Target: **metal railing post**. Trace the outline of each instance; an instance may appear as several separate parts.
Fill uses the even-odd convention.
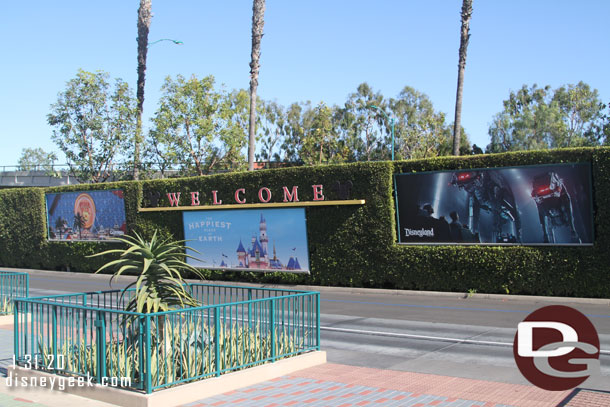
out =
[[[316,309],[317,316],[316,331],[316,336],[317,340],[316,344],[316,348],[319,352],[320,348],[320,298],[320,294],[319,292],[315,294],[316,296],[316,300],[317,304]]]
[[[221,371],[220,356],[220,311],[219,306],[214,307],[215,330],[215,349],[216,371],[216,377],[220,376]]]
[[[97,311],[96,315],[96,319],[94,323],[97,333],[96,337],[97,353],[97,364],[98,366],[96,378],[99,384],[101,382],[103,377],[106,377],[106,343],[105,316],[105,312],[101,311]]]
[[[53,369],[57,371],[57,306],[53,304],[52,321],[52,331],[53,353],[54,359],[53,362]]]
[[[14,301],[14,336],[14,351],[15,359],[17,359],[18,360],[20,355],[19,350],[19,315],[18,317],[19,311],[19,303],[18,301]]]
[[[137,318],[138,334],[138,342],[137,340],[138,348],[138,355],[139,371],[144,373],[145,369],[145,355],[144,357],[145,349],[146,336],[145,331],[145,322],[141,314]],[[146,380],[141,377],[138,385],[140,389],[145,388],[146,384]]]
[[[252,289],[250,288],[248,288],[248,320],[250,331],[252,328]]]
[[[270,313],[271,345],[271,361],[275,363],[276,357],[276,346],[275,323],[275,298],[271,299],[270,309]]]
[[[150,315],[146,315],[144,329],[145,327],[145,341],[146,357],[145,386],[145,390],[148,395],[152,392],[152,382],[151,359],[151,343],[150,320]],[[158,316],[157,318],[157,326],[158,324]]]

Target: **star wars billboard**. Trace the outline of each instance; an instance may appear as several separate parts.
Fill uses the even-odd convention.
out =
[[[184,235],[188,246],[195,250],[186,250],[188,254],[198,259],[187,258],[187,262],[195,267],[209,269],[276,272],[309,273],[308,249],[305,212],[305,208],[283,208],[281,209],[251,209],[188,211],[183,212]]]
[[[396,194],[398,215],[399,243],[412,244],[454,244],[589,245],[593,244],[593,222],[590,165],[586,163],[576,163],[485,169],[479,169],[403,174],[395,175]]]

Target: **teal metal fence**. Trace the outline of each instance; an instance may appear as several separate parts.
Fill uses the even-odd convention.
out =
[[[0,271],[0,315],[12,313],[13,305],[13,299],[21,297],[27,297],[29,294],[29,274],[21,272]]]
[[[182,383],[214,376],[310,351],[320,349],[319,293],[315,292],[222,285],[190,284],[193,295],[202,306],[148,314],[123,311],[124,306],[134,294],[134,290],[115,290],[19,299],[15,301],[15,327],[14,354],[19,365],[70,375],[91,377],[94,382],[148,392]]]

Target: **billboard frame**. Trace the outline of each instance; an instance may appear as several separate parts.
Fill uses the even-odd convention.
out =
[[[234,267],[207,266],[192,265],[199,269],[233,272],[231,271],[266,273],[279,273],[302,274],[311,275],[311,271],[309,241],[307,223],[307,208],[301,205],[296,205],[286,208],[268,205],[258,205],[254,207],[213,208],[221,211],[234,212],[241,210],[247,212],[260,212],[262,210],[283,210],[281,209],[291,210],[301,207],[303,211],[304,233],[305,254],[306,256],[308,267],[305,271],[301,269],[297,270],[271,269]],[[185,216],[189,213],[214,214],[220,211],[216,211],[208,212],[207,210],[193,209],[194,210],[182,212],[182,225],[186,246],[189,246],[188,242],[193,241],[193,239],[186,239],[186,227]],[[192,256],[197,257],[193,247],[188,247],[193,250]]]
[[[392,177],[393,179],[393,196],[395,204],[397,241],[394,243],[401,246],[475,246],[522,247],[593,247],[595,244],[595,223],[594,200],[593,179],[591,162],[585,161],[579,161],[577,162],[548,163],[525,165],[517,165],[497,167],[485,167],[463,168],[407,172],[394,173]],[[414,175],[461,172],[476,171],[487,171],[543,167],[554,166],[569,166],[572,165],[582,165],[587,167],[587,176],[590,188],[589,210],[591,214],[591,232],[592,242],[588,243],[497,243],[488,242],[486,243],[476,242],[402,242],[400,230],[400,218],[397,181],[397,177],[403,175]]]

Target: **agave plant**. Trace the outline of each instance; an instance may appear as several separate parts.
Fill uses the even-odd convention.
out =
[[[14,306],[13,303],[10,298],[6,297],[4,298],[0,298],[0,315],[11,314],[12,314],[14,310]]]
[[[182,277],[182,272],[191,272],[204,280],[204,278],[200,270],[186,263],[186,257],[197,259],[185,253],[187,248],[197,253],[197,251],[184,245],[185,241],[175,241],[171,239],[159,239],[156,230],[151,239],[147,241],[137,234],[114,239],[127,245],[127,249],[115,249],[96,254],[91,257],[113,254],[120,254],[119,259],[108,262],[96,271],[96,274],[107,268],[114,269],[112,279],[126,272],[134,272],[139,274],[137,280],[126,287],[123,291],[123,296],[129,288],[135,287],[135,294],[130,299],[125,309],[129,311],[144,313],[156,312],[199,305]]]

